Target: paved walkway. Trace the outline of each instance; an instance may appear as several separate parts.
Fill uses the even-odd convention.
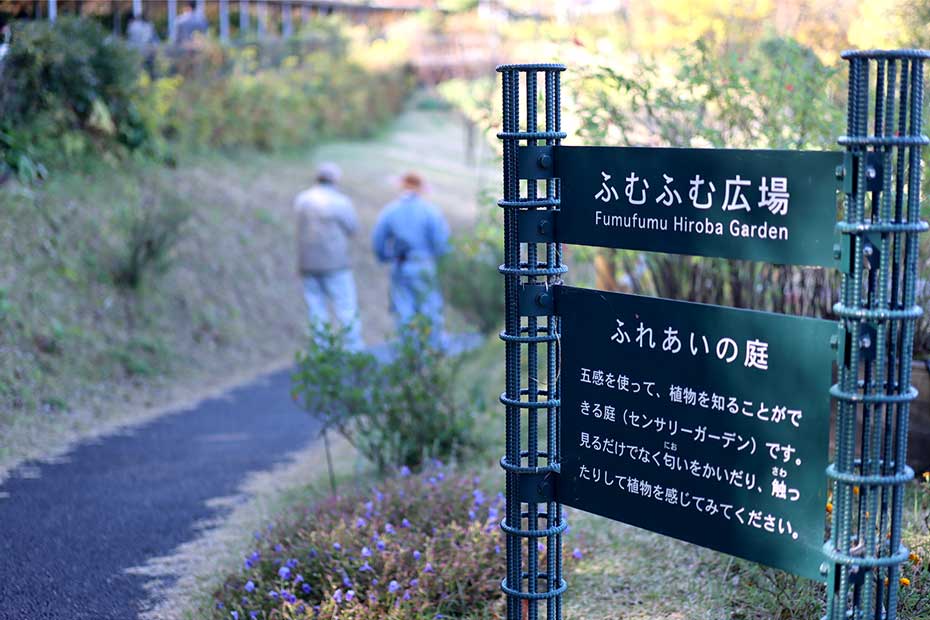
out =
[[[75,448],[60,465],[26,464],[0,486],[0,620],[129,620],[138,616],[137,608],[146,595],[142,587],[146,577],[125,574],[126,569],[144,564],[146,559],[164,555],[195,536],[194,524],[217,513],[206,504],[212,498],[233,495],[249,472],[269,469],[314,439],[319,425],[291,401],[289,370],[275,373],[183,412],[161,418],[134,429],[131,434],[116,435]]]

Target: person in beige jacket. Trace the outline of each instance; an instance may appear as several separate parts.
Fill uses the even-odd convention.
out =
[[[350,199],[336,188],[341,175],[339,167],[331,163],[323,163],[318,167],[315,185],[297,195],[293,204],[297,215],[298,251],[298,270],[303,279],[305,299],[308,307],[310,324],[314,332],[328,328],[333,324],[328,309],[329,303],[338,326],[346,331],[346,347],[352,350],[364,349],[354,279],[351,268],[350,240],[358,228],[358,219]]]

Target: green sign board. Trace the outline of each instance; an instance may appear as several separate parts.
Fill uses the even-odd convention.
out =
[[[835,322],[662,299],[558,286],[555,293],[556,310],[562,318],[561,357],[561,466],[560,499],[567,505],[821,581],[825,519],[827,454],[830,422],[830,391]]]
[[[837,167],[843,164],[842,152],[667,148],[557,147],[522,147],[519,156],[521,178],[542,178],[553,174],[561,180],[562,188],[556,235],[561,242],[596,246],[815,266],[838,267],[840,257],[834,230],[837,219]]]

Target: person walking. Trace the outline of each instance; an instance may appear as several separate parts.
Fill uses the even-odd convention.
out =
[[[294,205],[297,216],[298,250],[298,269],[303,279],[305,299],[308,307],[310,325],[315,334],[332,326],[327,304],[331,304],[336,321],[341,329],[345,330],[345,347],[357,351],[364,348],[354,279],[351,268],[350,251],[350,240],[358,228],[358,218],[350,199],[336,188],[342,172],[334,163],[323,163],[318,166],[315,185],[297,195]]]
[[[177,18],[175,27],[176,31],[176,40],[177,44],[183,46],[188,45],[193,42],[195,35],[199,34],[206,35],[209,29],[209,24],[206,18],[197,8],[197,4],[194,0],[190,0],[186,3],[185,8]]]
[[[401,336],[416,315],[423,315],[431,324],[430,343],[440,349],[444,343],[443,301],[438,282],[436,265],[437,259],[448,251],[449,226],[438,208],[423,198],[424,182],[421,176],[414,172],[408,172],[401,179],[402,195],[382,209],[372,234],[373,251],[380,262],[391,263],[390,301]]]

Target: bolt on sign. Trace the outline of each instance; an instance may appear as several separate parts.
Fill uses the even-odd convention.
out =
[[[567,505],[815,579],[821,579],[822,550],[825,522],[827,450],[830,424],[830,387],[836,322],[561,286],[556,293],[556,309],[562,319],[562,435],[561,500]]]

